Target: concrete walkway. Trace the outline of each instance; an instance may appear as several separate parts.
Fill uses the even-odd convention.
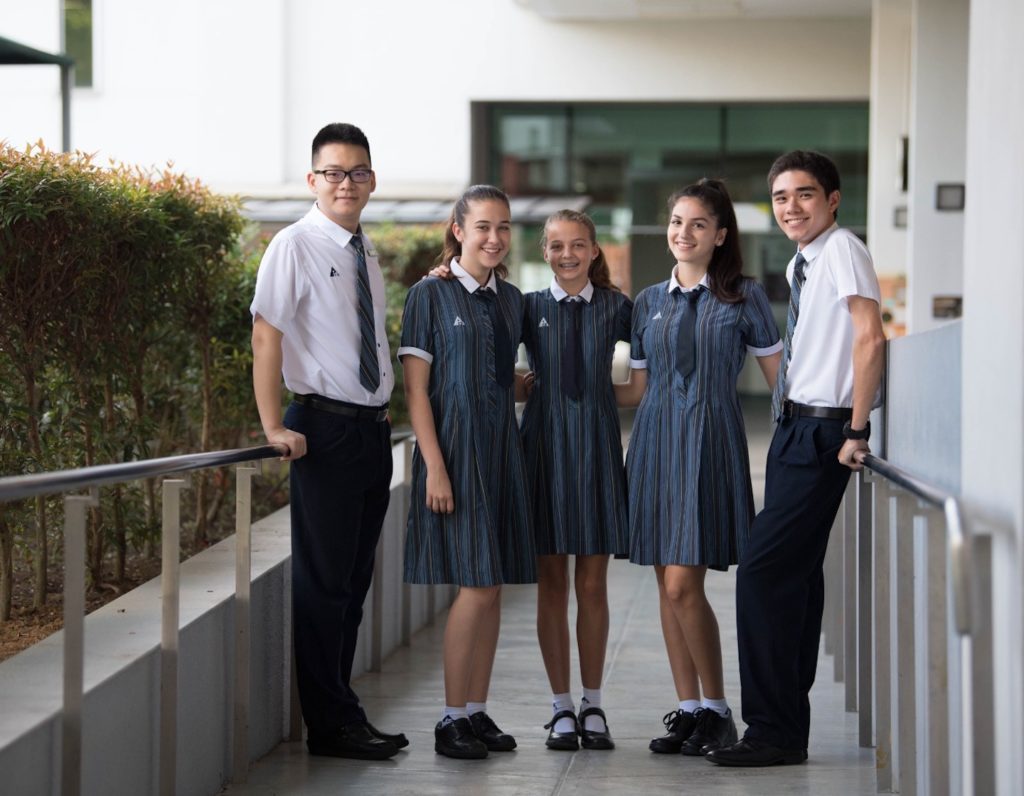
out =
[[[875,793],[874,752],[857,746],[856,714],[845,714],[842,687],[832,682],[832,660],[822,653],[812,701],[812,734],[808,764],[768,769],[722,769],[699,758],[650,754],[648,740],[663,733],[662,716],[677,706],[661,635],[653,570],[614,560],[610,567],[611,624],[603,700],[617,748],[613,751],[551,752],[544,747],[546,732],[541,726],[550,719],[550,693],[537,645],[535,631],[535,587],[509,587],[504,590],[503,623],[488,707],[498,724],[517,738],[520,747],[514,753],[494,753],[484,761],[454,761],[433,753],[433,729],[443,705],[441,658],[443,619],[415,636],[412,645],[389,657],[380,673],[361,677],[355,686],[373,723],[384,731],[405,731],[412,744],[394,759],[381,763],[309,757],[302,743],[283,744],[249,771],[248,784],[226,788],[228,796],[359,794],[363,796],[431,795],[608,794],[661,793],[850,796]],[[734,612],[734,573],[708,573],[708,591],[721,625],[727,691],[742,736]],[[768,413],[758,404],[748,424],[755,489],[761,489],[768,430],[756,420]],[[580,684],[574,656],[573,694],[579,702]]]

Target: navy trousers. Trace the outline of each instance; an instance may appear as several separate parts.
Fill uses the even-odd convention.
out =
[[[392,467],[389,423],[355,419],[292,403],[285,416],[284,425],[307,436],[307,455],[290,464],[292,539],[293,629],[298,685],[303,715],[310,735],[329,734],[353,722],[367,720],[350,681],[363,604],[371,582],[376,547],[388,505]]]
[[[743,718],[748,726],[746,736],[786,749],[807,749],[810,721],[809,693],[815,679],[824,599],[823,562],[830,531],[852,471],[838,462],[837,455],[844,442],[841,419],[796,418],[782,420],[773,437],[767,460],[765,505],[752,524],[745,554],[737,571],[737,618]]]

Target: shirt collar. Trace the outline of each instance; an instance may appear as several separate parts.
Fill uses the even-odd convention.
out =
[[[489,273],[489,278],[486,284],[481,286],[478,281],[463,268],[459,263],[457,258],[453,258],[450,263],[449,267],[452,273],[469,293],[474,293],[481,287],[486,288],[497,294],[497,280],[493,270]]]
[[[331,239],[337,243],[343,248],[347,247],[354,235],[350,232],[329,218],[321,211],[316,202],[314,202],[312,207],[305,217],[311,224],[321,230]],[[365,249],[365,236],[363,236],[364,246]]]
[[[699,287],[709,288],[708,276],[706,272],[697,285],[692,288],[687,288],[681,285],[676,279],[675,268],[673,268],[671,274],[668,286],[668,292],[670,293],[678,290],[684,293],[689,292]]]
[[[552,277],[550,289],[552,296],[557,301],[562,301],[570,296],[558,283],[556,278]],[[586,284],[577,296],[587,303],[591,302],[594,290],[592,282],[588,279]]]
[[[830,227],[820,234],[812,241],[797,251],[802,254],[809,267],[823,249],[828,239],[834,231],[838,229],[838,225],[835,221]]]

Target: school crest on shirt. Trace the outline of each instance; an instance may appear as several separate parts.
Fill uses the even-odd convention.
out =
[[[538,328],[545,328],[549,327],[549,324],[545,317],[542,317],[539,323],[538,324]]]
[[[332,266],[329,275],[329,277],[335,277],[340,275],[338,271]]]

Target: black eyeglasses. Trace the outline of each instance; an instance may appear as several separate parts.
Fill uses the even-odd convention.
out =
[[[373,174],[372,169],[362,168],[358,168],[348,171],[341,169],[312,170],[314,174],[319,174],[323,175],[326,181],[330,183],[340,184],[345,181],[346,177],[350,178],[355,183],[365,183],[369,182]]]

